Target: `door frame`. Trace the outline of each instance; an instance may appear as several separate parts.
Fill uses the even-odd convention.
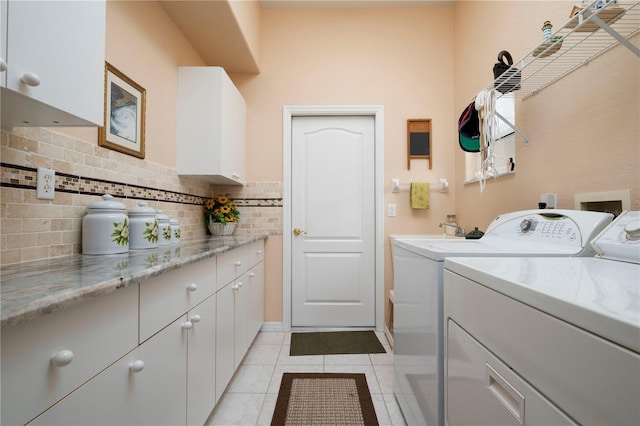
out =
[[[326,105],[298,106],[284,105],[283,110],[283,324],[283,331],[291,331],[292,313],[291,305],[292,279],[291,275],[292,213],[291,195],[292,129],[292,121],[294,117],[301,116],[374,116],[374,145],[375,167],[374,171],[375,203],[375,298],[375,325],[376,331],[382,331],[384,323],[384,177],[384,107],[380,105],[358,105],[336,106]]]

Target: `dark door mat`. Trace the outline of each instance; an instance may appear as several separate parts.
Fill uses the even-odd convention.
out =
[[[290,356],[313,355],[352,354],[387,353],[378,339],[374,331],[339,331],[337,332],[294,332],[291,336]]]
[[[364,374],[334,373],[284,373],[272,419],[271,426],[302,426],[319,425],[378,426],[378,422],[373,403]]]

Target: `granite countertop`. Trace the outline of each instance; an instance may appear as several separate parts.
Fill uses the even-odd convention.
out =
[[[266,238],[266,235],[241,235],[228,237],[210,237],[198,240],[184,241],[173,245],[147,250],[135,250],[128,253],[115,255],[75,255],[3,266],[0,270],[1,278],[0,303],[1,329],[8,328],[23,322],[91,299],[183,266],[194,263],[252,242]]]

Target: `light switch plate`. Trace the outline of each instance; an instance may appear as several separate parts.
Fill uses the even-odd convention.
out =
[[[388,204],[388,216],[391,217],[395,217],[396,215],[396,205],[394,204]]]

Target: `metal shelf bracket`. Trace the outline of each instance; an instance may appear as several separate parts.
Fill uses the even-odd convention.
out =
[[[496,111],[495,113],[498,118],[500,119],[507,125],[522,137],[524,138],[526,146],[530,144],[530,139],[527,134],[523,132],[518,128],[509,120],[501,114],[500,113]]]

